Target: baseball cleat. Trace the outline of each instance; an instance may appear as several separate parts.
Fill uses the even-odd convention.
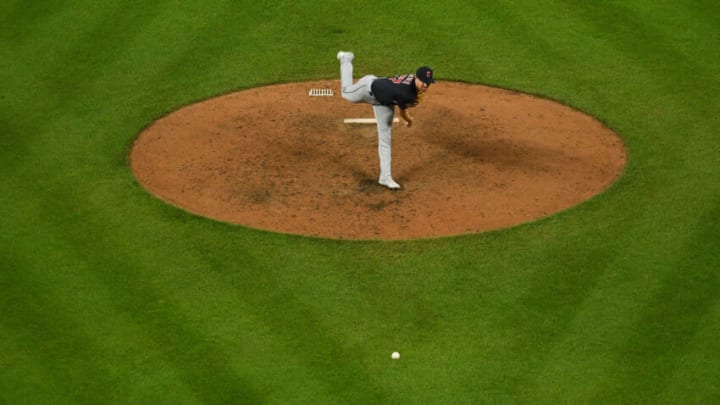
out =
[[[381,185],[393,190],[397,190],[401,188],[401,186],[391,178],[382,178],[377,182]]]
[[[340,51],[337,54],[337,59],[341,61],[346,60],[352,61],[354,59],[354,55],[352,52]]]

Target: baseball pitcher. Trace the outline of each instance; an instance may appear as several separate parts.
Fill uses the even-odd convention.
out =
[[[382,78],[372,75],[366,75],[353,84],[353,65],[354,53],[341,51],[337,53],[337,58],[340,62],[341,78],[341,92],[344,99],[354,103],[365,103],[372,104],[377,125],[378,137],[378,149],[380,168],[379,184],[393,190],[398,190],[401,186],[393,180],[391,169],[391,130],[396,105],[398,107],[400,116],[408,128],[413,124],[413,118],[409,113],[408,109],[417,105],[430,85],[434,82],[432,69],[426,66],[418,68],[415,74],[404,74],[389,78]]]

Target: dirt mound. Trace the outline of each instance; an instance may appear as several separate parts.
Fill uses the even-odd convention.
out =
[[[267,230],[320,237],[346,239],[409,239],[481,232],[528,222],[571,207],[605,190],[622,173],[627,157],[620,137],[592,117],[552,101],[496,88],[452,82],[434,83],[420,105],[412,110],[416,124],[409,129],[398,123],[393,126],[393,176],[404,188],[395,192],[378,185],[377,135],[375,125],[343,123],[344,118],[373,118],[371,105],[350,103],[339,97],[339,81],[317,81],[268,86],[241,91],[186,106],[156,121],[140,134],[130,153],[131,167],[141,185],[164,201],[201,216]],[[308,90],[315,88],[332,88],[336,96],[309,97]]]

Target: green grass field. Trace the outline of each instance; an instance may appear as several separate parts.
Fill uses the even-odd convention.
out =
[[[464,1],[395,3],[369,1],[359,8],[351,2],[275,1],[34,1],[4,0],[0,10],[0,403],[309,403],[443,403],[720,403],[720,21],[720,8],[715,1],[479,2]],[[537,222],[491,233],[405,242],[344,242],[275,234],[211,221],[163,204],[136,184],[127,162],[128,149],[139,132],[153,120],[188,103],[258,85],[338,77],[337,49],[354,50],[356,74],[397,74],[428,63],[440,79],[489,84],[555,99],[597,117],[623,137],[631,157],[624,176],[607,192],[575,208]],[[399,362],[389,359],[395,349],[403,354]]]

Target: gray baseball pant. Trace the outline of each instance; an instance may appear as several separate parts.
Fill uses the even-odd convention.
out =
[[[351,61],[347,60],[341,60],[341,92],[344,99],[354,103],[365,103],[372,104],[377,125],[378,137],[378,151],[380,166],[380,179],[392,179],[391,166],[391,146],[392,140],[391,131],[394,114],[394,107],[381,105],[376,99],[371,91],[371,83],[378,78],[372,75],[368,75],[363,77],[353,84],[353,66]]]

